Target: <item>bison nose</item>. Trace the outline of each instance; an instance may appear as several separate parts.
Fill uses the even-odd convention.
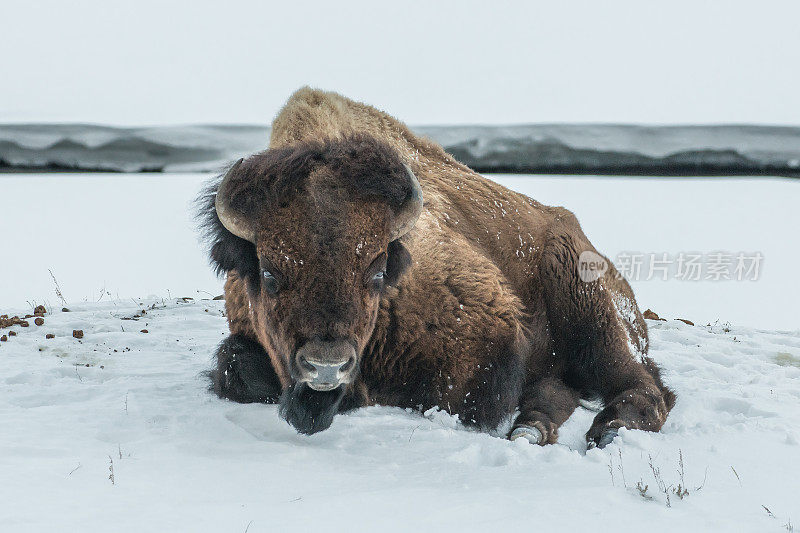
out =
[[[348,342],[344,341],[324,342],[317,340],[306,342],[298,351],[296,358],[299,381],[308,383],[311,388],[321,391],[332,390],[344,383],[349,383],[352,379],[355,369],[356,356],[354,347]]]

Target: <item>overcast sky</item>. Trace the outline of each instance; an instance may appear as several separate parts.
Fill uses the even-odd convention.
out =
[[[259,2],[195,0],[191,2],[89,0],[59,1],[3,0],[0,4],[0,122],[71,121],[122,124],[224,123],[268,123],[291,92],[304,84],[335,90],[377,106],[412,124],[570,122],[720,123],[743,122],[800,124],[800,1],[709,0],[545,2],[376,2]]]

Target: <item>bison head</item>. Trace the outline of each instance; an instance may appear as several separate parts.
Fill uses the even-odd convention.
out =
[[[249,309],[239,311],[247,314],[282,383],[281,414],[301,432],[312,433],[327,428],[345,393],[358,375],[361,356],[373,332],[382,292],[396,282],[411,259],[399,239],[413,227],[422,210],[422,192],[417,179],[392,148],[368,136],[353,136],[321,142],[305,142],[260,153],[235,163],[223,177],[214,194],[211,256],[220,272],[233,273],[245,283]]]

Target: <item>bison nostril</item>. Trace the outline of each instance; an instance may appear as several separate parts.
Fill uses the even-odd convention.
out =
[[[348,372],[354,366],[355,362],[355,357],[351,357],[340,367],[339,371],[343,373]]]
[[[299,359],[299,363],[302,369],[303,369],[310,372],[314,372],[317,368],[307,360],[304,356],[300,356]]]

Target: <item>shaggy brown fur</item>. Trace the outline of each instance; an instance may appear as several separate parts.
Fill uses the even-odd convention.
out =
[[[647,357],[647,329],[630,288],[611,265],[605,276],[587,284],[577,275],[580,252],[596,251],[569,210],[546,206],[488,180],[456,161],[436,144],[413,134],[406,126],[379,110],[332,93],[303,88],[293,95],[273,123],[270,150],[247,159],[237,171],[234,202],[258,230],[255,244],[234,236],[221,225],[213,208],[214,188],[208,193],[205,210],[214,261],[227,275],[226,304],[232,336],[220,347],[212,384],[220,396],[238,401],[281,401],[283,415],[300,431],[310,433],[327,428],[336,411],[375,403],[423,409],[438,406],[479,427],[492,428],[519,408],[514,427],[535,427],[542,433],[541,444],[556,442],[558,427],[571,415],[581,398],[600,398],[605,404],[586,435],[590,444],[607,445],[620,427],[658,431],[676,399],[662,382],[656,364]],[[295,352],[311,338],[346,339],[357,347],[358,376],[347,386],[325,394],[297,386]],[[409,189],[402,165],[408,165],[422,185],[425,206],[412,231],[390,243],[387,228]],[[265,269],[274,274],[281,292],[266,289],[261,275]],[[386,280],[377,286],[366,281],[378,269],[387,270]]]

